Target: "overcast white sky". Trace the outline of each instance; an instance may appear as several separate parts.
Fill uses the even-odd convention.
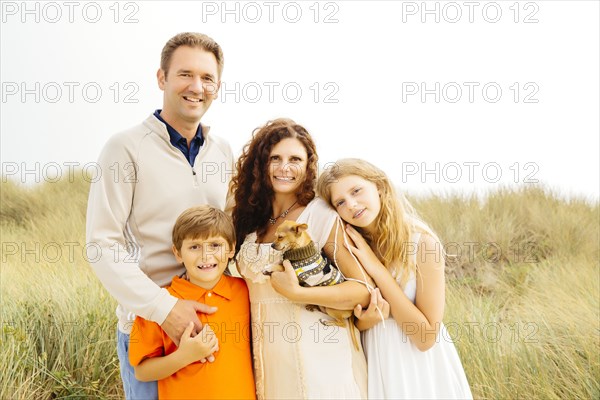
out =
[[[180,31],[206,32],[222,45],[226,59],[220,96],[202,120],[229,140],[237,156],[254,128],[277,116],[289,117],[306,126],[316,140],[322,165],[346,156],[366,158],[384,169],[398,185],[411,192],[484,191],[505,184],[530,184],[537,180],[566,193],[599,199],[599,74],[599,1],[496,1],[452,2],[368,1],[146,2],[39,2],[1,1],[1,154],[3,175],[20,180],[52,180],[58,168],[65,175],[71,166],[93,163],[110,135],[140,122],[162,105],[162,92],[157,88],[155,74],[164,42]]]

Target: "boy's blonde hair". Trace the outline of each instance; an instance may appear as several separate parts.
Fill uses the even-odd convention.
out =
[[[437,240],[437,237],[427,225],[421,221],[414,209],[403,195],[397,193],[386,174],[381,170],[370,163],[360,159],[348,158],[339,160],[333,165],[325,170],[318,179],[317,190],[319,196],[332,206],[331,200],[331,184],[346,176],[357,176],[375,184],[380,194],[381,204],[381,209],[375,221],[375,225],[379,228],[373,236],[357,226],[357,229],[367,241],[380,261],[387,267],[394,277],[401,277],[401,283],[403,287],[407,281],[416,271],[415,257],[409,257],[417,251],[412,244],[413,232],[429,233]]]
[[[219,209],[208,205],[200,205],[202,206],[193,207],[186,210],[179,216],[175,223],[172,233],[172,240],[173,244],[178,251],[181,251],[182,244],[185,239],[205,239],[211,237],[223,237],[232,249],[236,242],[235,231],[231,217]]]

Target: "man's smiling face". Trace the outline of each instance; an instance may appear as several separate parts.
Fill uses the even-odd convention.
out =
[[[217,94],[220,84],[217,61],[215,55],[198,47],[180,46],[173,53],[168,70],[165,75],[165,70],[160,69],[157,74],[159,86],[164,92],[162,117],[172,125],[178,125],[178,122],[185,123],[197,124],[210,106],[213,100],[217,98]]]

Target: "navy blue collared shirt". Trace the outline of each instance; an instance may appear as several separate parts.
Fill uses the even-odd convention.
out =
[[[165,123],[170,139],[171,144],[182,152],[193,168],[195,159],[198,154],[200,149],[204,142],[201,125],[199,124],[196,134],[191,141],[188,149],[187,140],[160,116],[161,109],[155,111],[154,115],[162,122]]]

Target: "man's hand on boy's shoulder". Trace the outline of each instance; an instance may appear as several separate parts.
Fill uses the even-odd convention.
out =
[[[173,341],[178,347],[179,345],[181,336],[187,327],[190,321],[195,325],[192,331],[192,336],[196,336],[202,329],[202,324],[197,316],[197,312],[208,314],[211,314],[217,311],[217,307],[213,307],[191,300],[178,299],[176,303],[161,326],[163,330]]]

